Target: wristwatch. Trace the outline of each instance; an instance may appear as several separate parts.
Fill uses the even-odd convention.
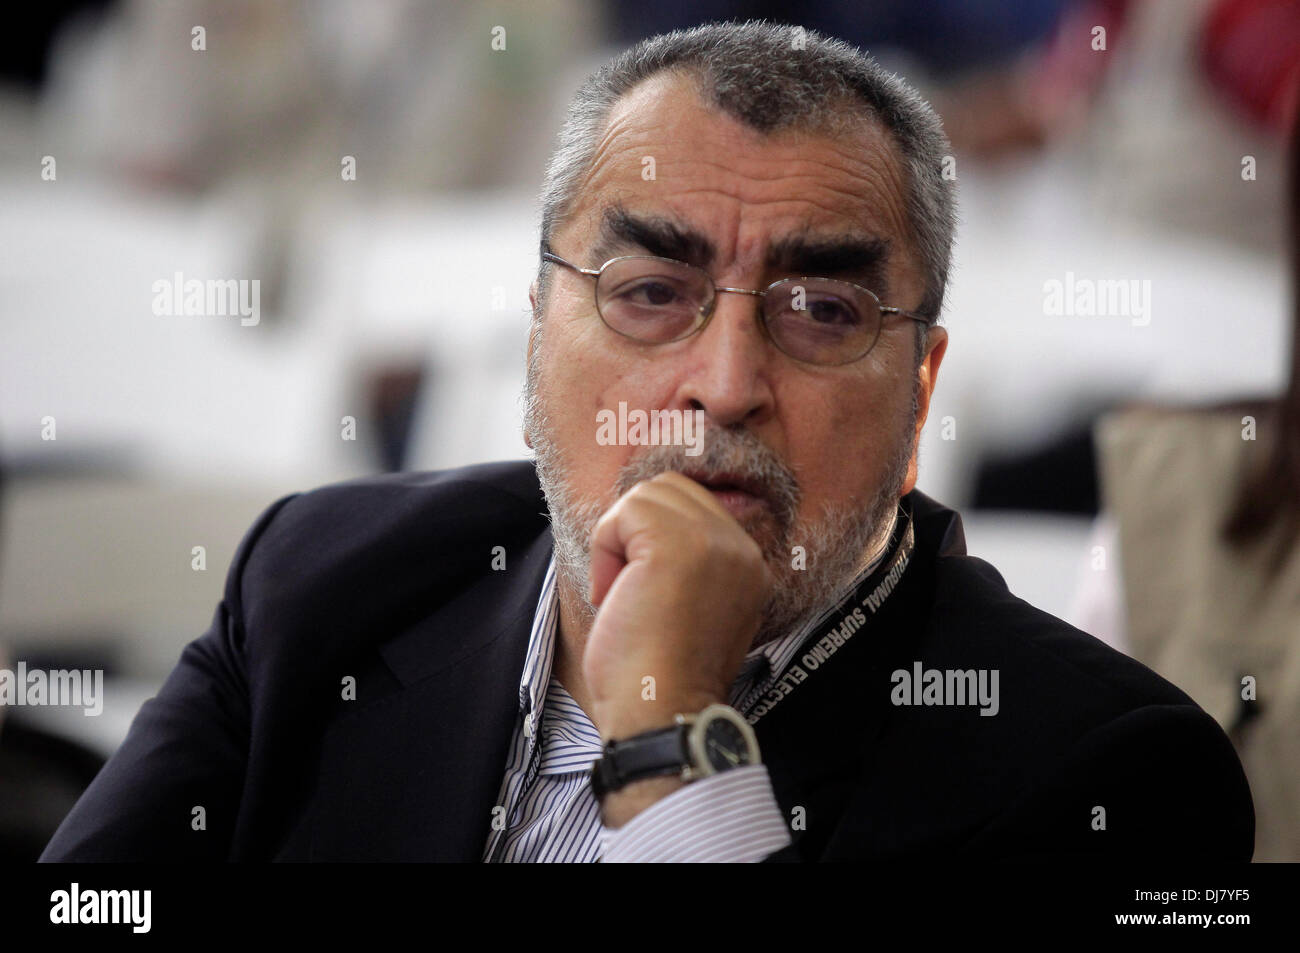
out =
[[[677,714],[672,725],[620,740],[610,739],[591,769],[592,792],[598,800],[634,781],[662,775],[677,774],[686,782],[738,767],[762,763],[754,730],[739,712],[727,705],[712,704],[697,714]]]

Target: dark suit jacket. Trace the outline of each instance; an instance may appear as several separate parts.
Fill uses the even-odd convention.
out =
[[[42,855],[43,860],[480,860],[506,764],[527,640],[552,545],[546,509],[531,462],[516,462],[358,480],[279,500],[258,520],[239,547],[210,630],[188,646],[157,697],[144,704],[125,741],[68,815]],[[1185,694],[1146,668],[1012,595],[992,565],[966,554],[960,516],[913,490],[916,548],[912,563],[871,628],[862,632],[756,725],[780,807],[791,818],[801,806],[805,829],[770,860],[887,860],[955,856],[993,859],[1093,855],[1250,860],[1255,819],[1246,780],[1228,738]],[[891,673],[917,662],[938,669],[998,669],[1001,710],[991,718],[972,707],[900,707],[891,703]],[[506,549],[506,570],[490,568],[496,546]],[[343,699],[346,677],[356,678],[356,700]]]

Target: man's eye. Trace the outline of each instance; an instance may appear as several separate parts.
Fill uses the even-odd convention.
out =
[[[617,292],[617,297],[625,302],[638,305],[657,307],[669,306],[678,302],[680,295],[675,285],[662,280],[646,279],[626,286]]]
[[[816,323],[830,325],[839,325],[847,327],[852,327],[860,323],[860,318],[856,311],[845,302],[835,299],[808,301],[806,311],[806,316]]]
[[[795,307],[795,302],[789,302],[779,316],[780,320],[789,327],[797,329],[801,328],[808,331],[846,331],[861,327],[862,319],[857,309],[847,302],[837,297],[815,298],[810,297],[801,308]]]

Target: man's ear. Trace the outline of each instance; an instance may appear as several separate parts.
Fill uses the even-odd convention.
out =
[[[926,354],[916,372],[919,378],[917,393],[917,414],[915,426],[913,449],[902,491],[904,495],[914,488],[918,478],[918,453],[920,436],[928,415],[930,404],[937,381],[939,369],[946,352],[948,336],[945,328],[935,325],[927,330]]]

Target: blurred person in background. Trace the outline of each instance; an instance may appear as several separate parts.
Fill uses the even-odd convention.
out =
[[[1204,408],[1136,406],[1105,415],[1096,428],[1104,508],[1094,543],[1109,559],[1084,576],[1080,597],[1083,628],[1125,650],[1180,686],[1219,722],[1236,744],[1250,781],[1257,814],[1255,860],[1300,862],[1300,124],[1293,121],[1289,147],[1289,265],[1292,293],[1292,323],[1289,383],[1276,399],[1223,403]]]

